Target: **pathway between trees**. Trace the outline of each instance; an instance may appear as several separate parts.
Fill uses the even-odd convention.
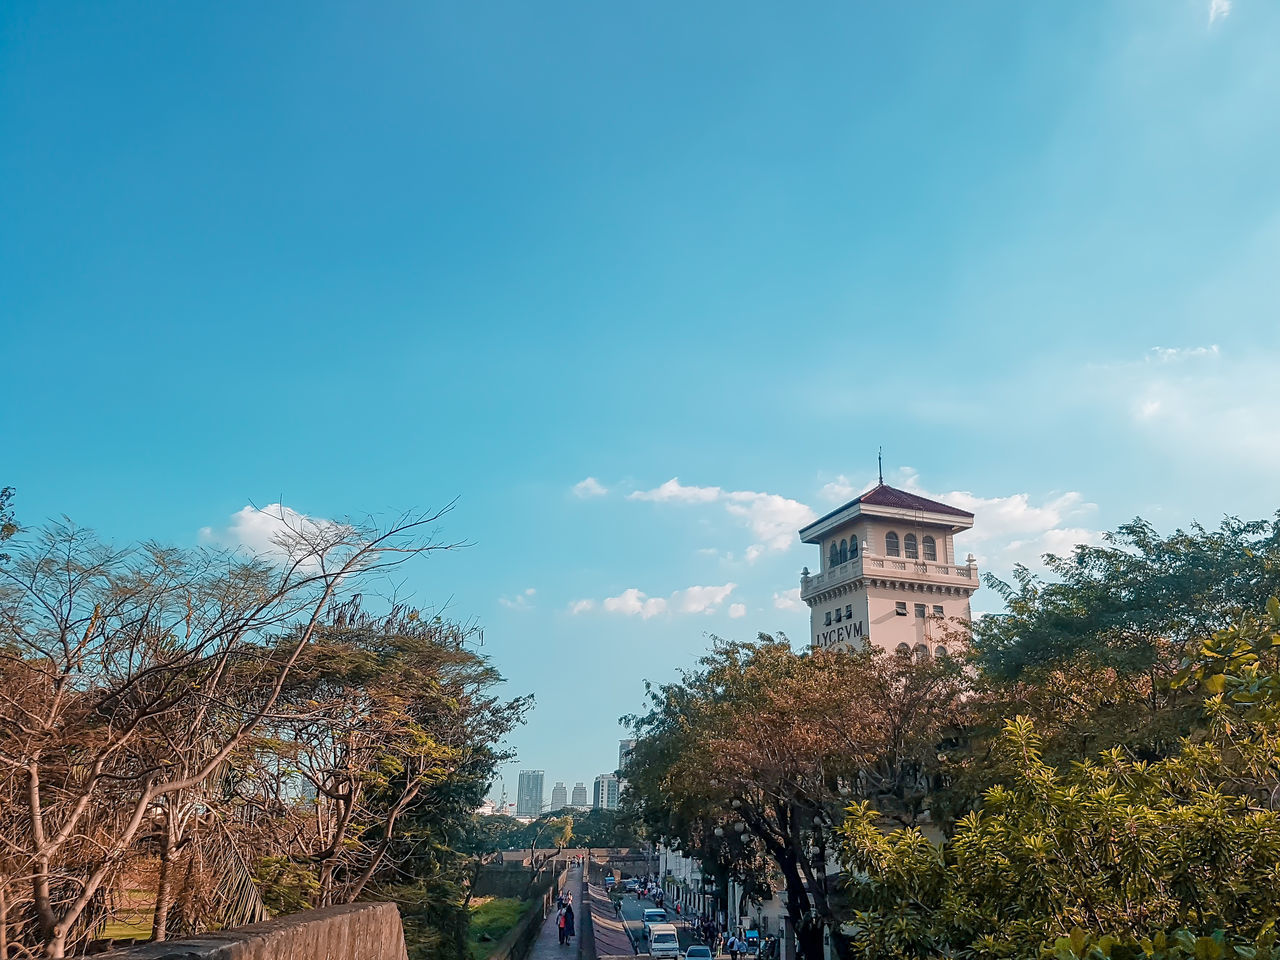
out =
[[[575,916],[575,936],[568,944],[562,945],[558,943],[557,911],[554,904],[544,920],[538,936],[527,955],[526,960],[576,960],[583,922],[582,913],[584,908],[581,902],[581,868],[576,866],[569,869],[566,880],[564,890],[571,894]]]

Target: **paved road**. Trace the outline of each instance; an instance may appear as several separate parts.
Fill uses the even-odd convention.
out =
[[[639,949],[640,953],[648,954],[647,945],[643,938],[643,910],[655,908],[653,902],[647,899],[641,901],[634,893],[626,893],[623,898],[623,914],[626,928]],[[668,921],[676,925],[680,946],[682,952],[695,942],[692,932],[682,919],[678,919],[673,909],[667,909]]]

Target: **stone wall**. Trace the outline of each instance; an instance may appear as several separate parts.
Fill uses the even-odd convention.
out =
[[[196,938],[145,945],[107,954],[112,960],[408,960],[399,910],[393,903],[358,903],[301,912],[263,923],[203,934]]]

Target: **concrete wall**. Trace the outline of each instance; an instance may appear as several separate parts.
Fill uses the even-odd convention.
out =
[[[109,953],[112,960],[407,960],[402,923],[397,907],[391,903],[360,903],[301,912],[263,923],[217,932],[207,933],[192,939],[152,944]]]

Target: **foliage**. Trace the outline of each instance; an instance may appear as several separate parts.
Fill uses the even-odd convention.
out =
[[[493,946],[519,922],[529,905],[524,901],[512,898],[491,898],[471,905],[469,937],[469,957],[473,960],[482,960],[489,955]]]
[[[19,530],[14,518],[12,503],[15,491],[12,487],[0,488],[0,543],[7,541],[17,534]],[[0,563],[6,562],[11,558],[6,554],[0,552]]]
[[[721,642],[678,682],[650,690],[650,713],[630,719],[638,738],[627,769],[629,804],[651,835],[728,870],[761,895],[774,872],[781,877],[802,957],[820,958],[824,932],[829,933],[838,954],[843,947],[827,867],[833,827],[850,796],[875,797],[893,816],[910,823],[920,814],[936,764],[936,744],[959,715],[959,697],[966,683],[958,665],[943,660],[920,663],[875,651],[794,653],[785,639],[762,635],[755,644]]]
[[[1044,761],[1041,739],[1027,718],[1007,722],[994,755],[999,783],[986,792],[980,808],[961,819],[948,843],[938,848],[914,830],[882,834],[878,818],[866,803],[853,806],[842,829],[844,865],[850,877],[854,954],[867,957],[1003,956],[1035,957],[1044,949],[1052,956],[1272,956],[1280,897],[1280,816],[1276,815],[1277,719],[1280,715],[1280,605],[1272,600],[1264,617],[1247,616],[1210,636],[1179,673],[1177,685],[1206,693],[1203,728],[1167,759],[1147,763],[1116,747],[1062,772]]]

